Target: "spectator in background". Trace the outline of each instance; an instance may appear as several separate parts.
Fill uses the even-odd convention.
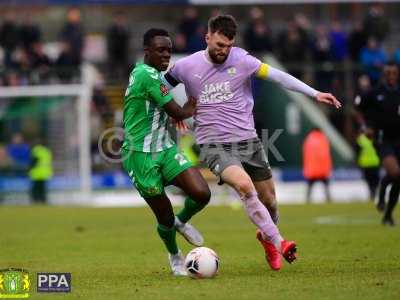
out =
[[[6,175],[7,174],[13,171],[13,162],[11,158],[8,153],[7,149],[4,145],[0,144],[0,174]]]
[[[204,37],[206,34],[206,28],[203,26],[199,26],[197,29],[196,33],[188,38],[187,43],[187,52],[190,53],[194,53],[202,50],[207,46],[205,42]]]
[[[314,128],[309,133],[304,140],[302,152],[303,152],[303,175],[307,181],[307,186],[306,201],[311,203],[311,190],[314,183],[321,181],[325,187],[325,191],[326,201],[330,203],[331,199],[329,188],[329,180],[332,170],[332,161],[331,157],[329,140],[319,128]]]
[[[367,46],[363,48],[361,52],[360,61],[365,72],[370,78],[373,84],[378,83],[381,75],[381,70],[383,66],[387,61],[387,55],[379,43],[378,40],[373,37],[369,37],[367,42]]]
[[[0,143],[0,175],[7,175],[13,172],[13,165],[12,161],[7,152],[6,148],[2,145]],[[0,205],[2,202],[4,197],[2,191],[3,191],[1,187],[0,188]]]
[[[59,78],[62,82],[70,82],[73,78],[79,74],[79,62],[76,56],[73,52],[69,43],[65,42],[61,42],[61,50],[60,54],[55,63],[57,74]]]
[[[295,21],[290,21],[288,24],[287,29],[281,33],[278,39],[277,49],[278,49],[280,58],[287,68],[289,73],[295,77],[301,79],[303,75],[303,69],[304,65],[300,64],[305,62],[307,57],[308,45],[308,38],[307,34],[304,29],[299,26]]]
[[[312,42],[312,58],[316,65],[315,79],[317,90],[331,90],[332,82],[334,74],[334,67],[332,59],[331,48],[331,41],[329,38],[327,30],[324,25],[318,25],[315,30],[315,36]]]
[[[190,6],[184,10],[184,16],[178,27],[178,32],[184,35],[186,43],[186,53],[193,53],[202,50],[206,46],[204,41],[204,37],[206,33],[206,27],[202,26],[199,20],[198,15],[196,8]]]
[[[4,63],[7,68],[13,67],[13,51],[17,48],[19,41],[19,29],[15,19],[15,15],[12,11],[6,14],[5,19],[3,23],[0,28],[0,45],[4,51]]]
[[[28,54],[23,48],[19,47],[14,52],[14,68],[18,75],[19,79],[20,85],[24,85],[29,84],[31,76],[31,70],[32,72],[31,65],[29,59]]]
[[[360,96],[361,98],[363,97],[371,91],[372,85],[369,77],[365,74],[364,74],[360,76],[357,81],[356,95],[355,102],[360,101]]]
[[[5,73],[3,81],[5,87],[6,86],[16,86],[20,85],[20,80],[18,74],[14,71],[9,71]]]
[[[395,63],[400,67],[400,48],[399,48],[395,51],[394,56],[393,58]]]
[[[365,18],[363,26],[366,34],[367,38],[374,37],[379,41],[377,42],[383,42],[390,30],[390,25],[388,19],[385,14],[382,4],[376,3],[370,7],[368,13]]]
[[[210,18],[216,17],[216,16],[224,14],[224,12],[219,8],[213,8],[210,13]]]
[[[29,167],[31,158],[30,157],[30,146],[25,142],[23,137],[21,133],[17,133],[12,136],[12,138],[11,143],[7,146],[7,150],[8,154],[11,158],[13,161],[16,172],[20,173],[24,173]]]
[[[350,32],[348,41],[349,53],[350,59],[355,63],[359,63],[360,56],[362,48],[366,45],[367,39],[365,32],[363,28],[362,23],[361,21],[356,21],[353,25],[351,32]]]
[[[82,60],[82,54],[84,43],[84,32],[83,27],[81,23],[81,15],[80,10],[76,8],[73,8],[68,11],[67,20],[60,33],[60,37],[61,41],[69,45],[69,52],[71,56],[75,66],[81,64]]]
[[[125,79],[129,72],[131,67],[129,61],[129,48],[130,34],[127,28],[126,23],[125,16],[121,13],[117,13],[114,17],[113,22],[108,29],[107,34],[107,39],[108,61],[110,70],[112,75],[117,79]]]
[[[338,21],[334,21],[336,22],[333,22],[331,27],[330,36],[331,47],[332,57],[335,62],[343,62],[346,57],[347,57],[348,51],[347,38],[346,34],[343,30],[341,25]]]
[[[343,29],[341,25],[338,21],[334,21],[331,25],[330,34],[331,49],[331,53],[332,59],[335,64],[333,72],[333,78],[332,85],[329,89],[332,91],[342,99],[346,98],[345,92],[343,94],[345,77],[344,67],[343,63],[347,57],[348,53],[347,36]],[[335,126],[340,132],[344,132],[344,114],[333,110],[330,114],[330,119]]]
[[[178,54],[182,54],[187,53],[187,43],[185,35],[181,33],[177,33],[174,38],[173,47],[173,53]]]
[[[247,26],[246,30],[244,34],[244,43],[247,50],[251,53],[255,54],[265,52],[271,52],[273,48],[273,45],[271,36],[271,32],[264,19],[264,14],[261,9],[257,7],[253,7],[250,11],[250,21]]]
[[[32,149],[31,156],[31,167],[29,171],[29,176],[31,180],[31,200],[35,203],[41,203],[45,204],[47,201],[47,183],[49,179],[53,176],[52,159],[52,154],[50,149],[45,146],[38,140]]]
[[[200,27],[200,22],[198,18],[198,13],[195,7],[190,6],[185,9],[183,18],[178,27],[178,31],[184,35],[187,41],[189,40],[191,36],[196,35],[199,25]]]
[[[43,45],[39,40],[38,42],[34,42],[31,46],[31,50],[28,54],[30,65],[35,74],[38,78],[36,79],[42,83],[48,79],[49,79],[50,73],[50,69],[52,65],[52,63],[50,59],[44,51],[43,49]]]
[[[20,26],[20,39],[23,47],[28,54],[32,51],[33,45],[39,43],[41,40],[41,31],[38,25],[34,24],[32,20],[32,17],[28,14],[23,17],[23,22]]]

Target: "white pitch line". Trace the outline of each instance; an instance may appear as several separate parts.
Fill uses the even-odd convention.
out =
[[[368,224],[374,224],[378,222],[373,218],[357,218],[350,216],[336,216],[332,215],[334,216],[323,216],[317,217],[313,219],[313,223],[319,224],[338,225],[349,225]]]

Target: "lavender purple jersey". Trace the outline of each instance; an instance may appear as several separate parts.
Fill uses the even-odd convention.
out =
[[[254,103],[251,87],[251,76],[261,67],[261,61],[247,53],[244,49],[233,47],[226,61],[220,65],[211,63],[206,56],[205,50],[197,52],[176,62],[169,72],[169,75],[173,77],[177,81],[184,84],[188,96],[193,96],[198,100],[194,126],[195,130],[196,140],[198,144],[210,143],[235,142],[253,138],[257,136],[254,126],[254,121],[252,111]]]

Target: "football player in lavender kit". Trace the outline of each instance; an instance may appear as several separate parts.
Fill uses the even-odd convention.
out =
[[[279,83],[285,88],[305,94],[320,102],[324,102],[340,108],[341,104],[333,95],[317,91],[290,75],[265,64],[242,49],[237,47],[233,47],[237,28],[236,20],[230,15],[221,15],[210,19],[208,25],[208,31],[206,36],[207,48],[177,61],[173,67],[165,74],[164,79],[171,89],[182,82],[185,86],[187,95],[197,99],[197,108],[194,118],[194,129],[197,143],[201,149],[200,157],[221,180],[235,189],[240,196],[248,216],[257,228],[256,236],[265,250],[267,262],[273,270],[280,270],[282,265],[281,255],[290,263],[296,259],[296,242],[284,240],[277,227],[278,219],[278,211],[271,171],[263,146],[257,136],[252,112],[254,101],[251,89],[251,77],[255,76],[262,79],[270,79]]]

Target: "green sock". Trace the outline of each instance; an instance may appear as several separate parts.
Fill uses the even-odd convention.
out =
[[[203,209],[204,205],[200,205],[189,197],[188,196],[185,200],[184,206],[180,212],[176,215],[182,223],[185,223],[191,219],[193,215],[194,215],[198,212]]]
[[[163,241],[169,253],[174,254],[178,253],[178,249],[176,241],[176,229],[174,225],[171,229],[161,224],[158,224],[157,229],[159,235]]]

